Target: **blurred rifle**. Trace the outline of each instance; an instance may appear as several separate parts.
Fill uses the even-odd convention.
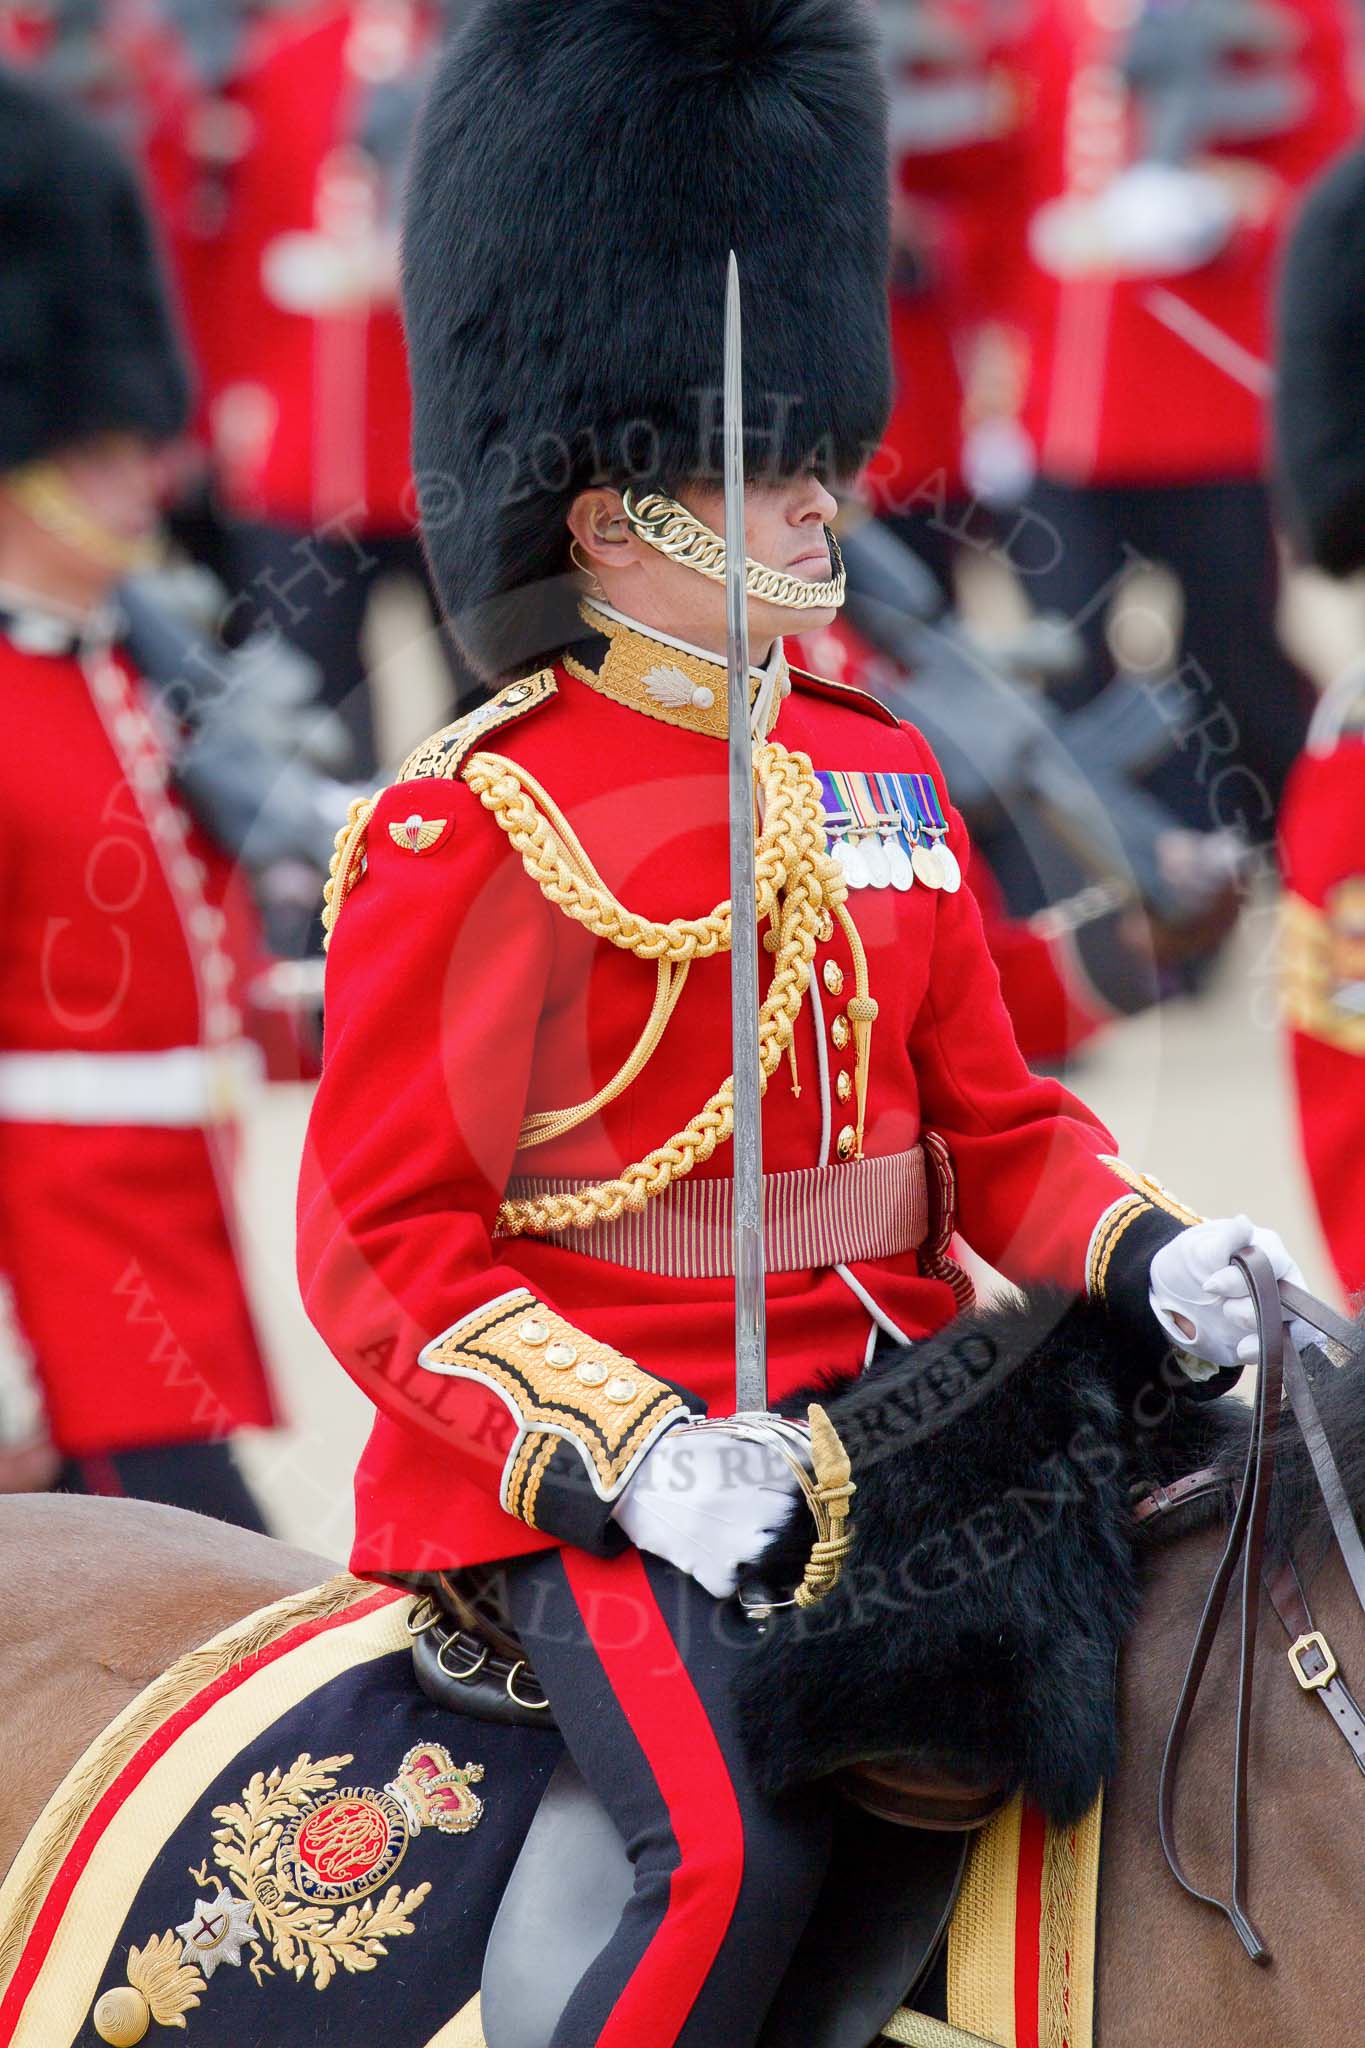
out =
[[[1115,1008],[1138,1010],[1153,999],[1152,962],[1200,955],[1224,936],[1236,913],[1238,879],[1247,858],[1243,841],[1230,832],[1191,833],[1138,780],[1171,751],[1194,710],[1193,693],[1168,676],[1157,693],[1119,676],[1078,712],[1062,713],[1038,679],[1065,674],[1076,658],[1075,636],[1064,623],[1036,619],[1009,643],[988,644],[943,609],[940,589],[916,556],[884,526],[873,520],[841,540],[849,579],[848,620],[888,661],[876,677],[879,694],[923,732],[938,757],[955,800],[980,843],[1008,835],[1022,849],[1039,930],[1093,934],[1086,961]],[[1147,913],[1151,946],[1144,962],[1133,960],[1131,946],[1112,944],[1124,917],[1135,908]]]
[[[325,875],[349,803],[360,791],[340,777],[349,746],[341,720],[320,702],[321,675],[316,665],[276,633],[258,633],[231,651],[214,641],[206,623],[225,596],[202,570],[158,572],[128,580],[118,594],[125,621],[124,646],[157,695],[172,728],[176,782],[210,837],[257,876],[283,862],[301,863]]]
[[[1253,143],[1294,130],[1311,112],[1313,88],[1294,63],[1303,33],[1293,14],[1269,0],[1183,0],[1183,4],[1143,7],[1124,52],[1121,72],[1138,102],[1142,129],[1140,156],[1145,160],[1175,165],[1188,163],[1215,144]]]

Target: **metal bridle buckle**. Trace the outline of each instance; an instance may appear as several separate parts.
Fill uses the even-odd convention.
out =
[[[1287,1655],[1299,1686],[1306,1692],[1321,1690],[1329,1684],[1338,1672],[1338,1663],[1322,1633],[1316,1630],[1299,1637],[1288,1650]],[[1323,1660],[1321,1669],[1311,1673],[1305,1669],[1303,1659],[1308,1650],[1315,1650]]]

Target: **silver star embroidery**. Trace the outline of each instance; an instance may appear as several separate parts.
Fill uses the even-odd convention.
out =
[[[227,1890],[221,1890],[211,1902],[197,1900],[192,1917],[174,1930],[183,1938],[185,1945],[183,1960],[196,1962],[206,1980],[211,1979],[220,1963],[240,1966],[243,1946],[257,1938],[250,1906]]]

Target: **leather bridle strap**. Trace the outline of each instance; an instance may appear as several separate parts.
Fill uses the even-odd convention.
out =
[[[1350,1320],[1305,1290],[1283,1281],[1280,1285],[1280,1297],[1283,1308],[1309,1324],[1353,1354],[1360,1345],[1360,1332]]]
[[[1329,1516],[1332,1529],[1358,1600],[1365,1610],[1365,1548],[1305,1370],[1293,1342],[1286,1336],[1285,1377],[1293,1412],[1302,1433]]]
[[[1268,1963],[1270,1954],[1247,1912],[1248,1773],[1253,1676],[1266,1525],[1283,1388],[1286,1335],[1278,1284],[1266,1255],[1253,1247],[1233,1259],[1246,1278],[1254,1302],[1261,1352],[1261,1366],[1241,1490],[1223,1553],[1202,1613],[1163,1758],[1158,1801],[1160,1838],[1170,1870],[1187,1894],[1225,1913],[1253,1961]],[[1184,1871],[1176,1842],[1174,1816],[1180,1764],[1187,1732],[1238,1564],[1242,1567],[1239,1674],[1234,1767],[1232,1877],[1230,1898],[1225,1901],[1192,1885]]]
[[[1315,1628],[1309,1604],[1293,1560],[1288,1558],[1266,1574],[1266,1589],[1277,1615],[1292,1643],[1287,1657],[1301,1689],[1316,1696],[1330,1716],[1350,1748],[1358,1768],[1365,1774],[1365,1716],[1341,1676],[1334,1656],[1324,1636]]]

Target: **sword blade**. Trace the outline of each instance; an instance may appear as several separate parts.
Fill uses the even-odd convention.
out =
[[[734,1108],[733,1160],[735,1256],[736,1404],[739,1411],[768,1409],[765,1276],[762,1206],[762,1157],[753,749],[750,726],[749,677],[750,673],[746,575],[741,302],[737,259],[731,251],[726,294],[724,382],[724,475],[726,555],[730,862],[732,918],[731,971]]]

